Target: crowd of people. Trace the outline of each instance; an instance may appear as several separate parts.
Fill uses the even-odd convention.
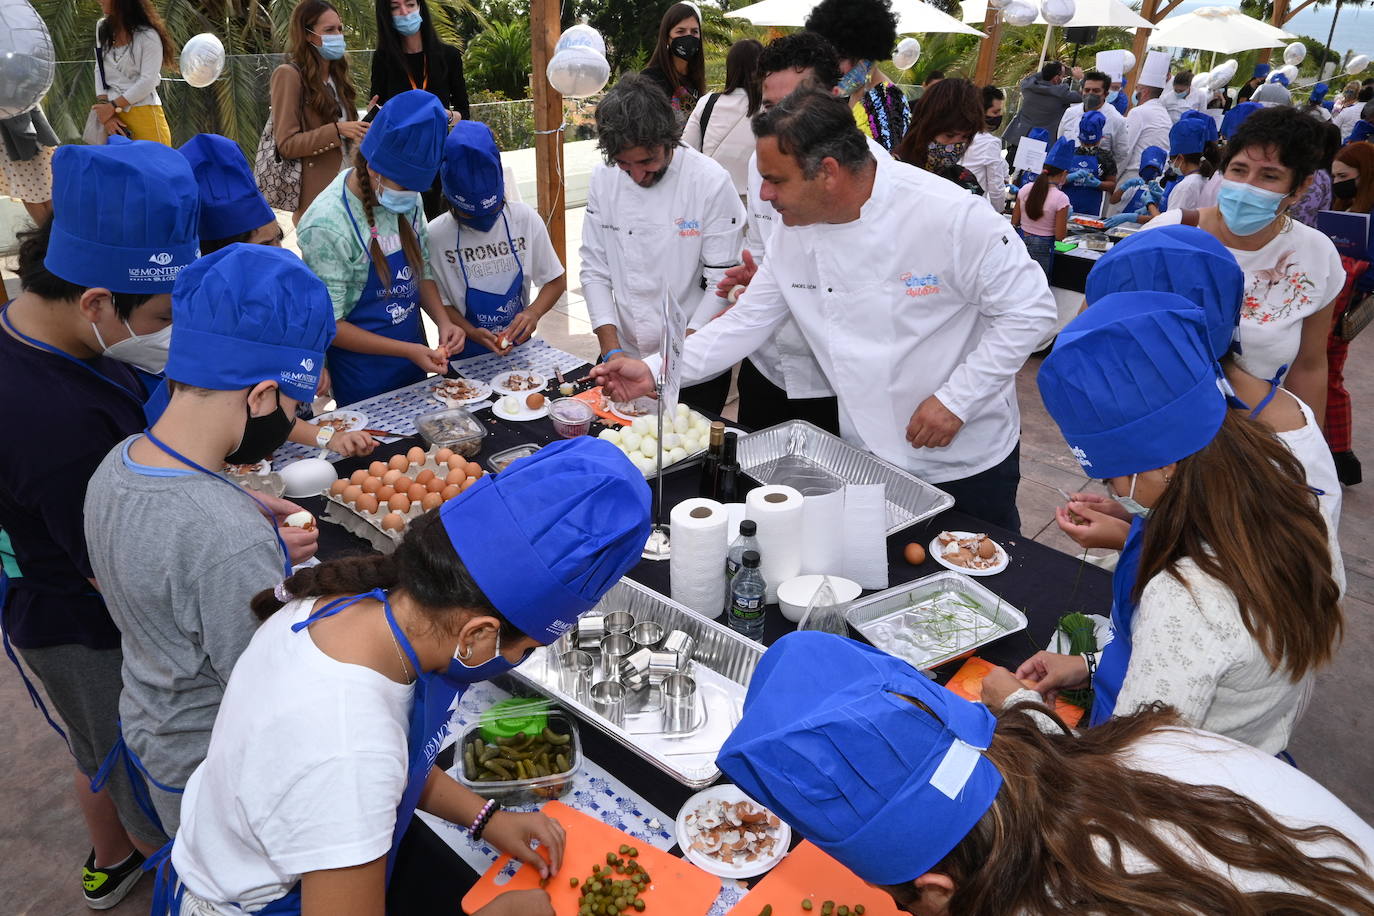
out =
[[[807,420],[950,494],[961,511],[1019,534],[1020,414],[1015,377],[1049,337],[1056,341],[1036,374],[1042,400],[1084,473],[1107,489],[1069,493],[1055,520],[1081,546],[1114,551],[1112,639],[1099,653],[1038,653],[986,677],[981,705],[962,700],[894,657],[837,635],[789,634],[765,652],[718,765],[743,788],[908,912],[1374,913],[1374,828],[1294,766],[1287,749],[1319,673],[1341,649],[1345,571],[1337,535],[1344,487],[1360,481],[1342,372],[1369,262],[1337,251],[1321,214],[1371,213],[1374,185],[1374,82],[1295,107],[1261,68],[1234,101],[1194,88],[1192,72],[1148,67],[1133,87],[1119,74],[1047,64],[1021,81],[1019,107],[1006,127],[1006,93],[940,73],[910,97],[879,68],[898,38],[889,0],[820,0],[799,32],[731,47],[722,91],[706,91],[701,11],[688,2],[667,8],[645,70],[620,76],[595,107],[598,165],[588,188],[579,279],[600,353],[592,374],[617,401],[651,394],[660,365],[665,298],[683,309],[682,399],[719,414],[733,386],[743,426]],[[450,359],[519,352],[569,286],[540,214],[508,196],[499,146],[487,125],[470,120],[461,53],[438,40],[426,0],[381,0],[368,103],[350,76],[343,19],[327,0],[300,0],[291,16],[288,60],[273,73],[271,137],[282,158],[301,163],[294,255],[247,159],[230,139],[202,133],[173,150],[155,79],[172,47],[148,0],[103,0],[93,118],[108,142],[46,147],[51,189],[18,253],[19,295],[0,309],[0,378],[45,396],[5,400],[10,436],[0,447],[0,520],[21,575],[3,580],[5,648],[74,759],[74,790],[92,842],[81,878],[91,908],[114,907],[149,869],[157,870],[156,914],[382,914],[411,814],[434,813],[549,876],[562,865],[564,830],[545,815],[502,810],[433,766],[455,700],[560,637],[637,563],[651,523],[649,487],[611,444],[583,437],[547,447],[414,520],[394,554],[316,559],[319,531],[286,523],[301,506],[233,485],[220,470],[263,460],[289,440],[351,458],[373,453],[375,439],[306,422],[320,395],[346,406],[449,370]],[[1135,229],[1092,264],[1078,316],[1057,327],[1055,248],[1075,215]],[[479,916],[552,916],[539,890],[502,893]],[[1059,692],[1092,690],[1087,725],[1070,730],[1052,709]],[[1008,164],[1035,140],[1044,164],[1012,174]],[[33,450],[46,429],[60,451]]]

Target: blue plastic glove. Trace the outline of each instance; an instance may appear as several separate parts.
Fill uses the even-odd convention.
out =
[[[1069,173],[1068,178],[1068,182],[1075,185],[1080,184],[1090,173],[1084,169],[1078,169]]]
[[[1137,176],[1136,176],[1124,182],[1119,186],[1119,190],[1123,191],[1127,191],[1137,187],[1141,187],[1145,185],[1145,180]]]
[[[1095,174],[1084,169],[1081,173],[1083,177],[1079,180],[1078,184],[1083,187],[1095,189],[1101,186],[1101,181]]]
[[[1105,221],[1105,228],[1112,229],[1126,223],[1133,223],[1137,221],[1137,214],[1133,212],[1128,213],[1119,213],[1108,217]]]

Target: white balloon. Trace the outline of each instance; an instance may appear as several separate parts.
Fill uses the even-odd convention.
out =
[[[1136,67],[1136,59],[1132,51],[1128,50],[1122,50],[1123,58],[1123,73],[1128,74]]]
[[[1220,88],[1228,85],[1234,77],[1238,68],[1238,62],[1234,59],[1227,59],[1213,69],[1211,82],[1212,88]]]
[[[27,0],[0,0],[0,118],[14,117],[35,107],[47,93],[53,81],[55,69],[55,53],[47,26]]]
[[[915,38],[909,37],[904,37],[898,43],[892,57],[893,65],[900,70],[908,70],[918,61],[921,51],[921,46]]]
[[[1212,90],[1215,77],[1214,72],[1208,71],[1194,77],[1191,85],[1193,89],[1198,89],[1206,92]]]
[[[1001,14],[1004,22],[1012,26],[1028,26],[1035,22],[1038,11],[1028,0],[1012,0],[1003,9]]]
[[[1285,64],[1297,66],[1302,63],[1306,56],[1307,52],[1305,45],[1301,42],[1293,42],[1284,49],[1283,58]]]
[[[604,39],[598,31],[587,23],[583,22],[572,26],[561,35],[555,47],[555,54],[572,47],[587,47],[591,48],[604,58],[606,51],[606,47]]]
[[[1297,67],[1291,64],[1280,67],[1276,72],[1283,75],[1291,82],[1297,78],[1299,72]]]
[[[211,33],[202,33],[191,37],[184,45],[179,58],[180,72],[188,84],[196,88],[204,88],[212,84],[223,72],[226,61],[226,54],[224,46],[218,37]]]
[[[595,94],[605,87],[610,77],[610,68],[606,58],[589,46],[569,47],[555,54],[548,64],[546,75],[553,88],[566,97],[585,97]]]
[[[1346,67],[1346,73],[1353,76],[1363,72],[1371,61],[1367,55],[1358,55],[1349,61]]]
[[[999,11],[1005,8],[1011,0],[988,0],[988,6],[995,10]]]
[[[1041,0],[1040,9],[1040,16],[1051,26],[1063,26],[1073,19],[1076,12],[1076,5],[1075,0]]]

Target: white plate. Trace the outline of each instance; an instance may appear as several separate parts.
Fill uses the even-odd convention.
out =
[[[645,396],[627,404],[607,400],[607,409],[615,416],[627,422],[632,423],[637,419],[656,416],[656,403],[654,399]],[[630,406],[644,409],[643,413],[632,413],[625,409]],[[669,422],[671,417],[665,413],[665,423]]]
[[[307,422],[319,426],[326,420],[348,420],[348,425],[335,427],[336,432],[358,431],[367,427],[368,418],[365,414],[354,410],[337,410],[318,416]]]
[[[522,371],[518,372],[503,372],[494,377],[490,383],[492,389],[495,393],[503,395],[509,394],[524,397],[531,393],[544,390],[548,383],[548,378],[538,373]],[[533,377],[539,383],[536,387],[517,390],[507,387],[505,383],[513,375]]]
[[[509,414],[502,405],[501,400],[494,402],[491,406],[492,416],[501,419],[522,422],[532,421],[547,416],[549,402],[546,398],[544,405],[534,411],[524,405],[524,398],[519,395],[513,395],[521,400],[521,411],[516,414]]]
[[[949,569],[969,576],[980,577],[995,575],[1006,569],[1009,564],[1009,556],[999,542],[992,541],[997,551],[996,555],[997,563],[986,569],[973,569],[948,562],[940,555],[939,535],[930,542],[928,552],[930,557],[943,566]],[[973,537],[978,533],[959,531],[949,531],[960,539]]]
[[[791,838],[790,826],[784,821],[780,821],[773,855],[740,865],[728,864],[691,848],[685,822],[686,816],[708,801],[738,802],[747,800],[762,810],[769,810],[751,799],[734,784],[720,784],[706,789],[691,797],[678,812],[675,828],[676,838],[685,858],[709,873],[721,877],[741,879],[753,877],[769,871],[783,859],[789,850]]]
[[[449,407],[461,407],[485,401],[492,395],[492,388],[488,383],[480,380],[466,378],[462,380],[480,393],[467,398],[458,398],[445,395],[441,390],[446,382],[456,380],[441,379],[436,382],[431,392],[433,399]]]

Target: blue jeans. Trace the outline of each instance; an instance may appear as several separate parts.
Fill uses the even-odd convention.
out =
[[[1021,236],[1032,259],[1040,265],[1045,274],[1047,281],[1050,280],[1055,252],[1055,239],[1051,237],[1037,236],[1022,232]]]

